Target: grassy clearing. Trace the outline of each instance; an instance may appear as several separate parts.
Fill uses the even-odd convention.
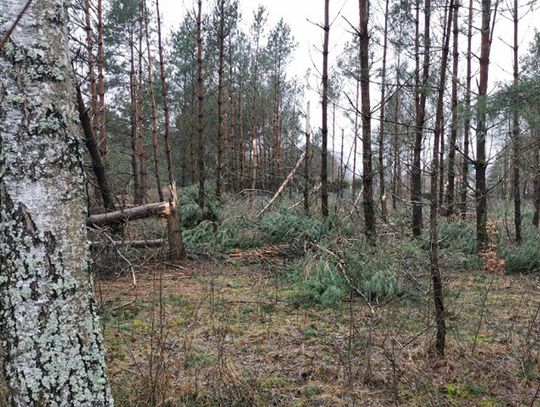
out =
[[[344,306],[337,308],[309,307],[291,300],[291,285],[271,269],[260,264],[241,265],[202,263],[184,264],[186,270],[173,271],[158,264],[150,265],[141,273],[138,287],[131,291],[129,277],[100,282],[105,305],[104,321],[109,367],[118,406],[139,406],[152,404],[150,394],[154,391],[158,400],[165,400],[172,406],[311,406],[392,405],[397,401],[402,405],[418,406],[467,405],[474,406],[525,405],[533,396],[539,373],[538,356],[538,322],[534,326],[533,317],[538,304],[537,290],[540,280],[530,277],[511,277],[482,273],[475,275],[456,275],[448,279],[449,344],[447,359],[438,362],[430,353],[433,336],[431,304],[416,297],[396,297],[376,307],[375,316],[360,301],[343,298]],[[163,332],[160,336],[158,295],[161,278],[163,301]],[[159,374],[154,384],[149,373],[157,369]],[[428,275],[419,277],[427,283]]]

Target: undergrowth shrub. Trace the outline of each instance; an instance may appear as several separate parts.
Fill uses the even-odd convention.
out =
[[[342,304],[342,300],[352,289],[355,296],[359,290],[370,300],[374,300],[385,297],[404,294],[405,290],[403,283],[398,275],[398,268],[392,264],[396,259],[389,258],[387,253],[373,253],[360,254],[352,248],[348,248],[345,252],[337,257],[324,252],[324,250],[315,252],[309,255],[304,259],[293,264],[290,274],[293,284],[293,293],[290,300],[310,306],[318,306],[322,308],[339,308]]]
[[[525,274],[540,273],[540,233],[532,228],[528,228],[524,230],[523,237],[523,243],[520,245],[510,244],[500,247],[499,254],[505,261],[505,269],[508,274],[516,274],[520,273]]]
[[[439,224],[439,249],[449,249],[455,252],[458,251],[464,254],[476,254],[476,237],[475,224],[471,222],[466,222],[460,219],[454,218],[442,218]]]
[[[224,203],[224,199],[218,199],[209,188],[206,189],[205,212],[204,214],[203,212],[198,204],[198,186],[194,185],[182,188],[178,200],[182,217],[182,226],[186,229],[190,229],[195,227],[209,217],[215,219],[219,219],[219,214]]]
[[[317,241],[329,232],[329,228],[328,224],[318,218],[308,217],[303,213],[289,209],[282,208],[276,211],[267,214],[260,220],[260,229],[266,239],[272,243],[286,242],[299,239]]]

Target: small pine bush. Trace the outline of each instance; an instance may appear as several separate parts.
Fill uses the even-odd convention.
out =
[[[263,217],[260,223],[260,229],[263,233],[266,239],[272,243],[287,242],[294,240],[301,239],[317,241],[329,232],[329,228],[327,224],[321,220],[314,218],[310,218],[299,212],[283,208],[275,212],[269,213]]]
[[[292,269],[292,274],[294,294],[292,299],[305,305],[314,305],[324,308],[337,308],[341,306],[342,300],[352,288],[350,284],[354,286],[354,291],[359,290],[367,297],[372,299],[404,294],[405,289],[398,276],[397,270],[389,264],[383,255],[370,257],[362,257],[357,254],[349,254],[340,260],[339,266],[336,258],[323,255],[296,263]],[[316,252],[315,257],[321,254]]]
[[[525,274],[540,273],[540,237],[536,231],[533,237],[530,232],[524,236],[524,242],[520,245],[511,245],[503,247],[500,251],[500,255],[505,259],[505,269],[508,274]]]

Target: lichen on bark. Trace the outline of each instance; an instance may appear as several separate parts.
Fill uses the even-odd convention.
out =
[[[17,406],[113,406],[112,397],[106,378],[102,338],[93,293],[92,282],[88,267],[88,249],[85,222],[84,181],[80,151],[81,136],[76,117],[67,43],[65,0],[41,0],[32,3],[0,55],[0,338],[2,342],[5,380],[9,389],[9,404]],[[0,33],[4,33],[22,7],[19,0],[1,0],[0,5]]]

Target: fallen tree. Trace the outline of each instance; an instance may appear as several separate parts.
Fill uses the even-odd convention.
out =
[[[287,177],[283,182],[269,203],[258,213],[258,217],[261,217],[274,203],[281,194],[290,181],[292,180],[295,174],[306,157],[306,153],[304,151],[295,166],[291,171]]]
[[[144,219],[151,217],[159,217],[166,218],[172,214],[173,206],[175,205],[168,202],[162,202],[160,203],[156,203],[139,206],[102,214],[97,214],[89,216],[86,223],[88,227],[94,228],[98,228],[125,223],[129,221]]]

